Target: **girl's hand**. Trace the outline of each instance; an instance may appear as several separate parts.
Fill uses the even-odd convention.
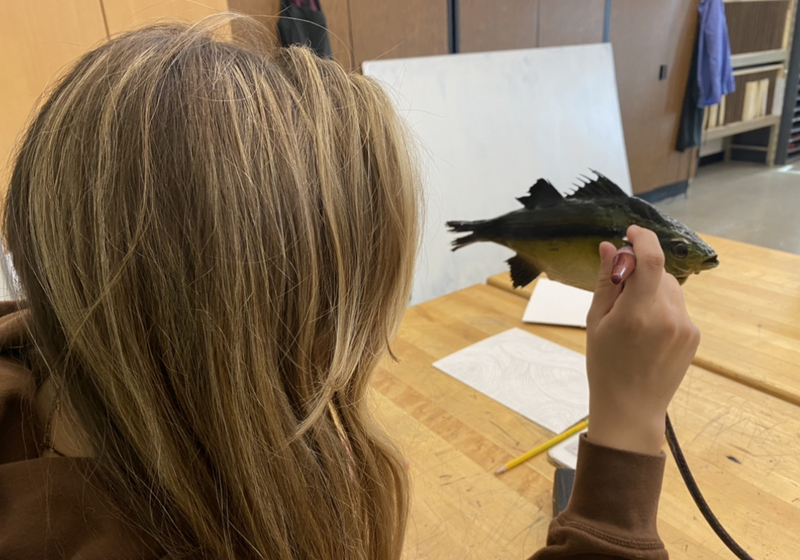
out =
[[[666,411],[694,356],[700,341],[700,333],[687,314],[680,286],[675,278],[664,270],[664,256],[656,235],[651,231],[632,225],[626,233],[632,243],[637,260],[636,269],[624,285],[614,285],[611,281],[612,261],[617,249],[611,244],[605,242],[600,245],[601,269],[592,305],[587,317],[587,368],[590,391],[590,421],[588,437],[592,442],[612,448],[649,454],[660,454],[664,433]]]

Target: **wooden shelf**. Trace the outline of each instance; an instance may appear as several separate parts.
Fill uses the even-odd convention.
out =
[[[702,138],[703,142],[726,137],[770,126],[779,124],[780,120],[780,115],[770,115],[750,121],[733,123],[705,130]]]
[[[774,50],[737,54],[731,56],[732,66],[735,69],[751,66],[775,63],[782,63],[789,59],[789,50]]]

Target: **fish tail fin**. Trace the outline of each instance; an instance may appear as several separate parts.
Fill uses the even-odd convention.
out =
[[[489,220],[482,220],[480,221],[448,221],[446,224],[450,231],[456,233],[463,233],[468,232],[468,235],[457,238],[452,241],[453,251],[457,250],[461,248],[476,242],[489,240],[485,233],[485,227]]]

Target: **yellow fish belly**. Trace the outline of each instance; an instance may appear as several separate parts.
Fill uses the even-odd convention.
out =
[[[623,244],[621,239],[607,239],[599,237],[573,237],[544,240],[509,240],[503,244],[516,251],[518,255],[539,271],[545,273],[550,279],[589,291],[594,291],[600,268],[600,260],[598,250],[599,244],[603,241],[609,241],[619,247]]]

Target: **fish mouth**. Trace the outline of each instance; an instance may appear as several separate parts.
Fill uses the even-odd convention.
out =
[[[702,266],[703,270],[713,269],[719,265],[718,255],[713,256],[708,258],[702,262]]]

